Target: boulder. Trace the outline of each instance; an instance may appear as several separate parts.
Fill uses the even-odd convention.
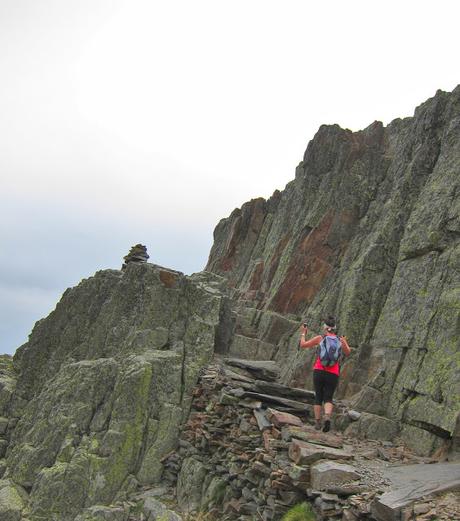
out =
[[[7,427],[15,421],[6,458],[7,475],[31,492],[28,503],[32,516],[48,518],[51,512],[62,518],[72,518],[94,505],[109,504],[117,497],[125,497],[133,487],[135,473],[143,485],[159,482],[163,471],[163,458],[177,446],[179,427],[186,417],[200,370],[212,356],[217,325],[220,319],[222,296],[218,289],[219,278],[209,273],[194,279],[174,271],[174,279],[165,276],[164,269],[151,264],[131,262],[124,271],[110,270],[100,272],[65,293],[54,311],[45,319],[37,323],[27,343],[17,351],[13,361],[19,376],[9,400],[10,419]]]
[[[22,510],[26,507],[27,497],[26,492],[15,484],[10,480],[0,480],[0,519],[3,521],[20,521],[22,518]]]
[[[209,508],[212,506],[220,505],[224,497],[227,486],[227,481],[219,477],[214,475],[211,479],[205,490],[203,491],[201,503],[201,509],[204,511],[209,511]]]
[[[311,487],[319,491],[330,489],[330,488],[352,482],[359,479],[360,475],[355,467],[347,464],[343,464],[333,461],[322,461],[311,466]]]
[[[363,437],[376,440],[385,441],[391,441],[400,433],[400,426],[398,422],[384,417],[368,413],[362,413],[360,417],[346,428],[345,433],[347,436]]]
[[[352,453],[346,450],[339,449],[316,444],[294,439],[293,439],[289,445],[289,458],[294,461],[297,465],[302,464],[311,464],[321,459],[340,459],[349,460],[353,458]]]
[[[281,427],[287,425],[299,426],[303,426],[303,423],[300,418],[292,414],[287,413],[278,411],[270,407],[267,411],[267,415],[268,419],[271,423],[277,427]]]
[[[146,521],[182,521],[182,517],[173,511],[169,509],[162,503],[154,497],[147,497],[144,502],[143,508],[143,512]]]
[[[390,481],[390,490],[374,500],[371,506],[372,515],[379,521],[399,521],[404,511],[408,510],[419,499],[451,490],[460,490],[460,463],[441,463],[428,465],[408,465],[388,468],[384,474]]]
[[[178,477],[177,488],[177,499],[180,509],[184,511],[195,511],[199,509],[202,500],[203,486],[204,480],[207,473],[205,466],[202,462],[192,457],[191,457],[184,460]]]

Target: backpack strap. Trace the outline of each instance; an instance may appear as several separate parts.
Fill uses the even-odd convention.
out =
[[[317,357],[320,358],[321,348],[321,346],[326,336],[327,335],[321,335],[322,338],[319,344],[317,345],[316,352]]]

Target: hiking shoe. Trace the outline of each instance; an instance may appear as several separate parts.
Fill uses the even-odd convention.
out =
[[[317,430],[321,430],[321,420],[315,420],[315,423],[314,428]]]
[[[330,432],[331,422],[328,418],[326,421],[325,419],[324,425],[322,431],[325,432]]]

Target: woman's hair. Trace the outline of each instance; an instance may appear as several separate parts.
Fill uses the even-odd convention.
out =
[[[334,331],[337,329],[336,320],[334,316],[330,315],[324,320],[324,322],[327,327],[328,331]]]

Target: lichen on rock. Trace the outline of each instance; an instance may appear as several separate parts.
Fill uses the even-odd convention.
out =
[[[123,272],[112,270],[99,272],[65,294],[50,316],[36,325],[27,344],[19,349],[13,361],[19,378],[8,397],[8,422],[15,420],[15,428],[11,432],[4,474],[30,493],[27,504],[31,521],[48,519],[51,512],[61,520],[70,520],[92,505],[107,505],[129,491],[133,483],[154,483],[160,480],[163,469],[161,458],[176,446],[181,424],[186,417],[200,369],[212,356],[223,293],[213,288],[219,278],[210,273],[195,280],[170,270],[176,282],[172,285],[161,276],[165,269],[146,263],[130,263]]]

